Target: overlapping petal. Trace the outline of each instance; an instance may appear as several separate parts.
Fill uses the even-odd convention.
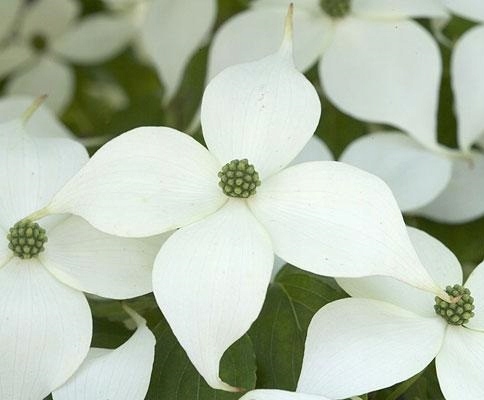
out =
[[[448,14],[444,5],[438,0],[427,0],[425,1],[417,0],[352,0],[352,13],[360,17],[392,18],[419,17],[446,18]]]
[[[67,285],[82,291],[109,298],[122,299],[136,297],[152,291],[151,279],[153,262],[163,240],[150,240],[122,238],[106,234],[97,230],[80,217],[71,216],[58,224],[48,231],[49,242],[44,253],[39,256],[40,262],[55,276]]]
[[[0,305],[0,398],[14,400],[41,399],[67,380],[79,366],[87,354],[91,339],[92,324],[89,306],[83,294],[64,285],[52,277],[36,260],[25,260],[15,257],[7,265],[0,269],[0,290],[2,294],[2,301]]]
[[[25,129],[28,134],[37,137],[50,137],[73,138],[74,136],[54,115],[48,108],[46,105],[41,105],[29,119],[25,126]],[[34,102],[36,98],[24,96],[9,96],[0,98],[0,123],[19,118]]]
[[[447,400],[472,400],[484,398],[484,370],[482,367],[482,361],[484,358],[484,332],[480,332],[460,327],[449,326],[446,333],[443,346],[436,359],[436,366],[439,383],[442,392]]]
[[[37,63],[31,68],[12,78],[7,84],[6,89],[7,93],[28,95],[36,97],[47,93],[48,97],[46,103],[50,108],[58,114],[62,113],[70,102],[74,92],[75,80],[73,71],[69,67],[51,57],[46,56],[39,59]]]
[[[28,47],[21,44],[16,44],[14,43],[9,46],[1,50],[2,61],[0,64],[0,79],[4,78],[14,71],[28,60],[32,55],[32,51]]]
[[[167,319],[174,333],[198,371],[213,388],[235,391],[236,389],[223,382],[219,377],[219,362],[225,350],[244,334],[258,315],[263,304],[273,265],[273,254],[269,237],[248,209],[242,200],[232,199],[220,210],[206,219],[180,229],[169,238],[162,248],[156,260],[153,275],[153,289],[160,308]]]
[[[99,14],[95,14],[84,18],[78,23],[71,28],[63,35],[53,42],[52,47],[54,51],[59,53],[74,63],[81,64],[86,64],[99,63],[108,60],[124,49],[132,38],[134,33],[134,28],[131,22],[126,18]]]
[[[147,327],[145,322],[141,320],[136,331],[127,342],[116,349],[112,350],[93,348],[80,368],[70,380],[52,394],[53,400],[92,400],[96,399],[137,400],[144,400],[148,390],[154,357],[155,337]]]
[[[339,160],[358,167],[382,178],[391,188],[400,208],[404,212],[414,210],[431,202],[445,189],[451,179],[452,167],[452,161],[446,157],[432,152],[423,147],[413,139],[403,134],[386,132],[380,132],[364,136],[352,142],[345,150]]]
[[[81,216],[102,231],[121,236],[141,237],[154,235],[171,230],[198,220],[212,213],[222,206],[227,199],[218,186],[218,173],[220,166],[205,148],[189,136],[170,128],[162,127],[141,127],[128,132],[112,140],[100,149],[83,169],[57,193],[49,207],[52,213],[71,213]]]
[[[242,396],[240,400],[330,400],[325,397],[312,395],[301,393],[291,392],[279,390],[265,389],[251,391],[246,394]]]
[[[298,391],[305,393],[319,393],[330,398],[340,399],[390,386],[411,377],[426,367],[438,353],[443,341],[446,324],[441,318],[424,318],[388,303],[373,300],[349,298],[330,303],[321,309],[313,318],[310,324],[306,341],[302,370],[298,385]],[[345,377],[343,385],[341,377]]]
[[[296,157],[289,165],[294,165],[305,162],[316,161],[330,161],[335,160],[330,150],[324,142],[324,141],[315,135],[313,135],[301,151]]]
[[[69,28],[80,12],[80,4],[74,0],[40,0],[29,4],[28,10],[23,18],[22,23],[21,33],[24,38],[28,40],[35,36],[39,35],[44,37],[48,40],[53,39],[63,34]]]
[[[455,108],[458,119],[458,137],[459,145],[462,150],[469,150],[472,145],[480,136],[484,135],[484,115],[482,111],[483,107],[484,89],[484,73],[480,66],[484,65],[484,25],[471,30],[464,34],[455,45],[452,56],[452,81],[455,98]]]
[[[190,58],[194,53],[208,34],[214,22],[217,10],[215,0],[153,0],[148,6],[145,19],[141,27],[141,38],[150,58],[152,58],[157,68],[160,77],[165,86],[165,97],[168,101],[175,93],[181,81],[184,70]]]
[[[484,333],[484,262],[481,262],[473,271],[467,280],[465,285],[471,292],[471,294],[474,298],[474,302],[476,309],[475,315],[466,325],[466,327],[483,331]]]
[[[327,50],[319,66],[320,77],[327,95],[343,111],[359,119],[390,124],[405,130],[425,146],[434,147],[436,140],[436,116],[440,83],[441,65],[439,49],[429,33],[414,21],[382,21],[347,18],[338,24],[333,41]]]
[[[484,197],[484,182],[482,178],[484,175],[484,155],[477,153],[472,153],[472,158],[468,159],[454,159],[451,179],[445,190],[432,202],[426,206],[418,210],[419,214],[438,221],[446,223],[464,223],[475,219],[484,214],[484,203],[482,200]]]
[[[87,151],[78,143],[69,139],[49,138],[35,139],[25,134],[20,120],[16,120],[0,125],[0,225],[6,230],[19,220],[26,217],[31,213],[46,205],[56,191],[70,178],[75,174],[88,159]]]
[[[474,21],[484,22],[484,5],[482,1],[478,0],[443,0],[443,3],[451,10],[456,14]]]
[[[418,259],[407,234],[401,214],[390,190],[379,178],[346,164],[334,162],[310,162],[288,168],[262,183],[255,197],[248,200],[248,204],[258,219],[270,234],[275,253],[289,263],[318,274],[340,277],[357,277],[375,275],[392,276],[415,286],[435,291],[435,286]]]
[[[302,149],[314,132],[318,124],[321,111],[320,101],[314,88],[306,78],[296,70],[293,63],[290,39],[286,38],[279,51],[275,54],[254,62],[236,65],[226,69],[210,82],[205,91],[201,107],[201,123],[208,148],[217,157],[222,165],[235,159],[247,158],[263,178],[270,176],[288,164]]]
[[[253,61],[273,53],[278,49],[283,28],[281,24],[287,11],[288,2],[278,2],[277,7],[260,7],[236,15],[218,29],[212,43],[209,57],[208,74],[209,79],[212,78],[228,66]],[[296,3],[294,18],[294,59],[299,70],[304,71],[316,62],[331,38],[333,29],[331,20],[321,13],[315,14],[299,7]]]
[[[339,285],[349,294],[353,297],[367,298],[387,302],[424,317],[431,317],[436,315],[433,306],[435,302],[432,294],[417,289],[389,277],[366,277],[362,278],[341,278],[337,279]],[[422,231],[412,228],[407,228],[410,238],[420,260],[430,275],[439,286],[444,288],[449,285],[462,284],[462,270],[459,262],[453,253],[439,241]]]

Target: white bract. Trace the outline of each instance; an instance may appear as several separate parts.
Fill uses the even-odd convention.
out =
[[[131,14],[133,23],[139,35],[141,49],[144,56],[153,63],[156,68],[159,77],[165,88],[164,97],[165,102],[171,100],[180,85],[186,66],[194,54],[204,43],[216,18],[217,8],[217,0],[103,0],[113,9]]]
[[[434,78],[428,79],[420,72],[410,76],[405,80],[399,77],[397,83],[408,84],[414,94],[398,97],[392,105],[401,110],[400,117],[383,121],[402,128],[409,135],[393,132],[377,132],[356,140],[343,153],[341,160],[362,168],[381,177],[392,189],[402,210],[416,213],[445,223],[460,223],[469,221],[484,214],[484,154],[471,148],[473,144],[482,146],[484,130],[484,74],[481,67],[484,63],[484,26],[467,31],[454,46],[451,63],[452,83],[458,128],[457,134],[459,149],[454,151],[437,144],[437,106],[440,83],[441,61],[437,46],[431,43],[419,53],[422,59],[417,65],[433,72]],[[349,83],[342,79],[332,81],[334,99],[343,110],[360,118],[372,121],[377,120],[370,110],[363,109],[376,98],[380,101],[386,101],[384,96],[360,77]],[[465,16],[484,21],[482,14],[482,1],[446,1],[451,8]],[[409,108],[419,110],[424,102],[426,111],[417,117]],[[360,98],[348,93],[353,92],[365,94]],[[419,96],[421,103],[415,103],[414,96]],[[426,79],[424,86],[421,79]],[[348,91],[349,84],[352,89]]]
[[[2,3],[0,15],[0,25],[10,27],[0,42],[0,79],[10,77],[6,87],[7,93],[37,96],[48,93],[47,103],[56,113],[61,113],[71,101],[75,87],[75,75],[69,63],[85,65],[99,63],[111,58],[124,48],[132,35],[132,28],[125,18],[98,13],[80,19],[80,3],[74,0],[39,0],[22,6],[23,0],[10,0]]]
[[[338,283],[354,298],[339,300],[324,306],[314,317],[309,327],[303,364],[303,371],[299,380],[298,390],[305,393],[320,393],[330,398],[340,399],[384,388],[409,378],[421,371],[435,358],[438,378],[443,394],[447,400],[472,400],[484,398],[484,371],[482,367],[484,356],[484,263],[481,263],[473,272],[464,285],[474,299],[475,310],[471,311],[470,300],[462,295],[461,300],[468,305],[456,304],[454,312],[447,303],[444,310],[445,318],[438,314],[434,308],[436,301],[431,294],[421,291],[390,278],[374,277],[351,279],[338,279]],[[409,227],[409,234],[419,256],[431,275],[443,287],[463,284],[462,270],[456,257],[441,243],[424,232]],[[465,312],[475,312],[474,316],[465,321]]]
[[[421,264],[408,238],[399,210],[390,190],[380,179],[353,167],[337,162],[309,162],[285,168],[310,139],[319,121],[321,109],[317,92],[293,64],[290,23],[287,23],[285,40],[278,52],[258,61],[234,66],[225,70],[208,85],[202,101],[201,122],[208,150],[192,138],[176,130],[164,127],[142,127],[123,134],[102,147],[90,161],[55,197],[40,213],[72,213],[82,216],[99,229],[120,236],[143,237],[179,228],[162,247],[155,261],[153,283],[156,299],[176,336],[197,369],[211,386],[218,389],[237,390],[219,379],[219,361],[225,350],[245,333],[260,312],[273,266],[273,253],[294,265],[319,274],[337,276],[391,275],[417,286],[446,296],[432,281]]]
[[[47,204],[55,193],[88,161],[88,154],[81,145],[69,139],[37,137],[26,133],[21,119],[0,124],[0,237],[0,292],[2,296],[0,307],[0,398],[13,400],[42,399],[66,381],[77,369],[87,354],[91,340],[92,324],[90,308],[82,291],[110,298],[128,298],[151,292],[151,267],[160,243],[114,237],[98,231],[78,216],[66,215],[48,217],[33,225],[25,220],[31,213]],[[27,228],[19,228],[18,221]]]
[[[137,330],[124,344],[113,350],[98,348],[91,348],[84,362],[74,375],[61,387],[52,393],[53,400],[144,400],[148,389],[153,365],[156,341],[154,336],[146,325],[146,321],[132,311],[128,310],[137,325]]]

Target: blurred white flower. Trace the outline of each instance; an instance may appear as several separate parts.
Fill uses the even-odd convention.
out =
[[[363,137],[350,144],[339,159],[380,176],[391,188],[402,210],[416,213],[445,223],[463,223],[484,215],[484,154],[471,148],[472,144],[483,145],[484,123],[484,74],[481,67],[484,63],[484,25],[465,32],[455,45],[452,55],[451,66],[455,111],[458,122],[458,150],[449,149],[437,144],[437,109],[441,70],[441,60],[437,46],[433,44],[422,52],[419,67],[432,71],[433,79],[425,83],[409,75],[407,82],[420,97],[420,104],[426,103],[425,113],[420,115],[421,106],[408,97],[402,97],[393,105],[401,110],[400,121],[405,118],[403,125],[396,119],[385,121],[403,129],[408,135],[395,132],[378,132]],[[345,97],[340,99],[339,106],[350,114],[368,100]],[[357,92],[366,92],[365,83],[353,81],[350,86]],[[356,116],[363,119],[374,120],[370,112],[359,111]],[[475,19],[482,11],[482,2],[475,3]],[[455,2],[469,9],[472,2]],[[344,86],[340,81],[341,92]],[[381,95],[376,92],[373,97]]]
[[[274,253],[296,266],[322,275],[345,276],[390,275],[445,296],[436,286],[420,263],[411,245],[396,203],[389,189],[380,179],[343,163],[316,161],[285,168],[311,138],[320,118],[320,102],[314,87],[295,69],[292,58],[291,28],[287,23],[285,39],[279,51],[259,61],[230,67],[211,81],[204,94],[201,111],[202,128],[209,151],[189,136],[167,127],[141,127],[122,135],[102,147],[90,161],[55,197],[40,214],[73,212],[82,216],[99,229],[120,236],[143,237],[179,228],[162,247],[155,261],[153,283],[156,299],[176,336],[197,369],[212,388],[236,390],[219,379],[219,362],[224,351],[245,333],[260,312],[271,275]],[[409,256],[414,262],[401,265]]]
[[[27,218],[31,213],[47,204],[54,193],[88,161],[88,155],[81,145],[69,139],[37,137],[29,135],[24,128],[25,120],[18,119],[0,124],[0,234],[4,238],[0,243],[0,290],[2,297],[0,308],[0,398],[13,400],[42,399],[68,379],[80,365],[89,350],[92,327],[91,312],[83,291],[110,298],[128,298],[151,292],[151,267],[160,243],[114,237],[98,231],[79,217],[66,215],[44,218],[37,224]]]
[[[0,15],[0,25],[12,27],[9,33],[0,45],[0,79],[10,76],[6,88],[7,93],[35,95],[48,94],[47,104],[57,113],[62,113],[70,102],[75,90],[75,75],[69,63],[86,65],[103,62],[122,50],[132,38],[132,26],[125,17],[98,13],[80,19],[80,2],[73,0],[36,0],[22,6],[20,0],[13,0],[1,5],[8,11]],[[19,13],[12,11],[19,9]]]
[[[144,400],[149,386],[154,358],[154,352],[156,341],[154,336],[147,326],[145,320],[132,311],[128,310],[138,326],[136,332],[121,346],[113,350],[98,348],[91,348],[84,362],[74,375],[61,387],[52,393],[53,400],[102,400],[106,399],[119,400]]]
[[[338,279],[339,285],[354,298],[338,300],[323,307],[314,317],[309,327],[301,376],[299,380],[298,390],[305,393],[320,393],[331,398],[341,399],[356,394],[366,393],[386,387],[407,379],[422,371],[435,357],[438,378],[442,392],[447,400],[474,400],[484,398],[484,370],[481,365],[484,355],[484,262],[476,268],[463,286],[462,270],[456,257],[441,243],[424,232],[409,227],[409,234],[419,256],[433,278],[454,297],[454,303],[447,303],[430,295],[390,278],[374,277],[351,279]]]
[[[178,89],[186,67],[192,56],[205,42],[215,21],[217,10],[217,0],[105,0],[103,1],[113,9],[130,14],[134,25],[137,28],[142,55],[154,64],[160,80],[165,87],[164,102],[169,102]]]

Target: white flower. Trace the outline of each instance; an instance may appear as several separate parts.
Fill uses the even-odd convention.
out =
[[[259,61],[228,68],[211,82],[204,93],[201,111],[203,132],[209,151],[189,136],[167,127],[145,127],[135,129],[116,138],[100,149],[86,166],[62,189],[40,214],[71,212],[82,216],[99,229],[120,236],[143,237],[179,228],[162,247],[155,261],[153,283],[156,299],[174,333],[197,369],[213,388],[235,390],[219,378],[219,361],[225,350],[245,333],[260,312],[271,275],[274,253],[292,264],[318,274],[340,276],[391,275],[431,291],[437,289],[420,263],[410,243],[399,211],[389,189],[377,178],[350,166],[335,162],[311,162],[285,168],[311,138],[320,118],[320,103],[315,89],[293,66],[291,32],[287,24],[286,38],[278,52]],[[413,258],[413,263],[401,264],[408,257]]]
[[[23,122],[19,119],[0,124],[0,235],[4,238],[0,242],[0,291],[2,298],[0,309],[0,398],[13,400],[42,399],[68,379],[79,366],[87,354],[91,339],[92,324],[90,308],[82,291],[117,299],[138,296],[151,291],[151,266],[160,244],[133,239],[122,239],[99,232],[78,216],[64,215],[44,218],[36,225],[25,220],[32,212],[44,206],[56,191],[87,162],[88,156],[84,148],[75,141],[61,138],[36,138],[25,133]]]
[[[24,5],[21,10],[21,0],[13,0],[1,5],[8,11],[0,14],[0,25],[11,27],[9,35],[0,43],[0,56],[2,60],[0,67],[0,79],[11,76],[6,88],[7,93],[37,95],[48,94],[47,104],[57,113],[61,113],[70,102],[75,88],[75,78],[73,70],[68,63],[83,64],[90,64],[103,62],[113,56],[123,48],[132,35],[131,25],[123,18],[98,13],[79,20],[80,8],[79,2],[72,0],[40,0]],[[22,12],[15,12],[18,8]]]
[[[474,311],[468,297],[462,295],[461,302],[453,306],[439,300],[439,310],[443,310],[444,318],[434,308],[436,301],[431,294],[413,288],[390,278],[372,277],[357,279],[338,279],[338,283],[353,297],[328,304],[315,315],[309,327],[303,363],[303,371],[299,380],[298,390],[307,393],[320,393],[331,398],[341,399],[353,395],[377,390],[407,379],[421,371],[435,358],[438,378],[442,392],[447,400],[474,400],[484,398],[484,311],[484,263],[481,263],[473,272],[464,285],[474,299]],[[410,236],[419,256],[433,278],[443,287],[463,284],[462,269],[457,259],[444,245],[424,232],[409,227]],[[456,325],[446,322],[450,320],[464,325]]]
[[[98,348],[91,348],[84,362],[75,374],[61,387],[52,393],[53,400],[102,400],[106,399],[119,400],[144,400],[148,389],[153,365],[156,339],[146,325],[146,321],[134,312],[127,309],[137,324],[137,330],[123,345],[113,350]]]
[[[165,102],[169,101],[177,91],[187,65],[196,50],[202,46],[208,35],[215,20],[217,11],[217,0],[104,0],[108,5],[114,9],[128,10],[133,16],[133,20],[140,36],[141,47],[147,57],[154,65],[165,88],[164,97]]]
[[[451,61],[452,81],[455,103],[455,110],[458,122],[458,138],[459,150],[448,149],[438,144],[436,126],[438,97],[440,82],[441,61],[437,46],[429,47],[422,55],[422,63],[426,63],[426,67],[434,71],[435,78],[418,91],[421,101],[427,103],[426,114],[417,119],[413,114],[408,112],[408,108],[419,107],[411,98],[402,97],[396,105],[402,110],[401,117],[407,119],[406,125],[401,125],[409,136],[394,132],[377,132],[358,139],[347,148],[341,157],[342,161],[358,166],[381,177],[392,189],[402,210],[409,211],[440,221],[450,223],[460,223],[469,221],[484,214],[484,156],[482,152],[471,149],[472,144],[483,144],[484,122],[482,110],[484,106],[484,73],[481,67],[484,63],[484,25],[470,30],[459,39],[454,48]],[[345,97],[340,99],[339,106],[350,114],[358,107],[358,100]],[[356,116],[372,121],[372,116],[365,112],[358,112]],[[423,75],[408,76],[409,82],[423,80]],[[360,92],[362,85],[352,81],[353,90]],[[475,14],[477,18],[481,3],[475,3]],[[470,2],[458,2],[466,7],[470,7]],[[398,127],[397,120],[389,121]],[[340,92],[344,84],[340,81]]]

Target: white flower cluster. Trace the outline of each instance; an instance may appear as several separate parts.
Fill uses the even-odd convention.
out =
[[[459,150],[446,148],[437,142],[437,110],[442,65],[438,46],[431,34],[411,18],[427,18],[443,22],[453,13],[484,23],[484,2],[476,0],[296,0],[294,6],[283,0],[255,0],[249,9],[228,20],[216,33],[210,49],[207,84],[201,104],[200,118],[205,146],[182,132],[169,127],[139,126],[109,141],[89,159],[85,149],[45,106],[61,114],[75,91],[75,75],[69,64],[97,64],[110,58],[132,41],[158,71],[168,102],[176,92],[189,59],[207,36],[217,16],[214,0],[107,0],[111,11],[84,15],[75,0],[8,0],[0,4],[0,79],[7,78],[3,89],[10,94],[50,94],[45,105],[18,97],[0,100],[0,236],[0,377],[0,400],[41,400],[52,393],[53,400],[143,400],[148,390],[155,354],[155,338],[142,317],[125,305],[125,310],[137,329],[118,349],[90,348],[94,324],[87,298],[93,296],[123,300],[154,292],[156,302],[194,367],[212,388],[233,392],[241,391],[220,378],[220,361],[226,350],[246,333],[261,311],[275,267],[275,257],[309,272],[334,278],[351,297],[329,303],[314,315],[307,334],[303,364],[296,392],[261,388],[242,395],[241,400],[339,400],[372,392],[411,378],[435,359],[439,384],[446,400],[484,400],[484,264],[479,264],[465,282],[460,264],[450,250],[423,231],[405,227],[402,210],[446,222],[466,222],[484,214],[484,156],[478,146],[484,144],[484,26],[476,26],[462,36],[452,50],[452,87],[455,95]],[[323,143],[313,136],[322,116],[318,92],[302,72],[319,61],[318,72],[325,94],[341,110],[378,128],[350,144],[338,163]],[[287,12],[283,40],[280,44],[282,22]]]

